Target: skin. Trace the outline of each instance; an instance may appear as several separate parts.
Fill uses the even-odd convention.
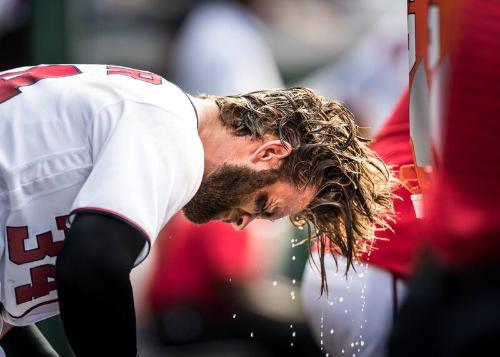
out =
[[[256,171],[278,169],[283,159],[291,153],[291,146],[287,143],[282,143],[277,137],[267,136],[260,140],[252,139],[247,136],[234,136],[227,128],[223,126],[219,118],[220,112],[214,100],[195,98],[194,103],[199,115],[199,133],[205,152],[204,161],[205,165],[204,178],[212,174],[224,164],[228,164],[246,167]],[[252,221],[259,218],[273,220],[298,213],[307,207],[314,197],[315,191],[311,186],[300,191],[286,181],[279,181],[266,186],[247,196],[239,205],[224,212],[215,219],[232,224],[235,229],[240,230],[244,228]],[[264,206],[262,196],[267,196]]]
[[[218,219],[228,223],[231,223],[236,230],[240,230],[244,228],[255,219],[264,219],[273,221],[281,218],[299,213],[306,208],[313,198],[315,193],[311,187],[304,190],[300,191],[288,183],[282,181],[269,185],[249,196],[247,200],[241,205],[234,208]]]

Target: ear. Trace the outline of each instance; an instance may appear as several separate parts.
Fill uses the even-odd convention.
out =
[[[290,155],[292,149],[290,144],[286,142],[282,142],[279,140],[271,140],[263,144],[259,147],[251,154],[250,158],[250,162],[256,164],[262,161],[276,161],[276,163],[280,160]]]

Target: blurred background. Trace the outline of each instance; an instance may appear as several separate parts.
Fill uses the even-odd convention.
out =
[[[17,67],[45,63],[107,63],[144,69],[160,74],[192,95],[204,93],[219,95],[235,94],[258,89],[306,85],[327,97],[339,99],[348,104],[355,114],[367,137],[373,137],[408,82],[406,0],[249,0],[245,1],[159,0],[0,0],[0,71]],[[316,344],[305,324],[299,294],[302,273],[307,260],[307,245],[295,245],[305,237],[305,232],[294,230],[286,220],[270,223],[253,222],[245,232],[235,232],[219,222],[196,228],[179,215],[162,232],[149,259],[132,273],[139,328],[139,352],[144,356],[321,356],[321,347]],[[58,317],[39,323],[40,327],[62,356],[71,356]]]

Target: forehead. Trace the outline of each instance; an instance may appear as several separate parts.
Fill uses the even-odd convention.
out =
[[[267,203],[272,209],[275,205],[281,210],[282,215],[291,215],[296,214],[304,210],[312,201],[315,195],[315,191],[312,187],[308,187],[302,190],[299,190],[289,183],[280,181],[264,187],[260,190],[258,190],[254,198],[256,202],[260,200],[267,195]]]

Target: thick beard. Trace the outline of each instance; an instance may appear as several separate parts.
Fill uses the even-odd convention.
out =
[[[183,209],[185,216],[192,222],[198,224],[203,224],[221,217],[223,213],[241,205],[247,196],[266,186],[274,183],[279,180],[280,174],[278,170],[269,170],[257,171],[244,167],[225,164],[224,165],[202,181],[199,190]]]

